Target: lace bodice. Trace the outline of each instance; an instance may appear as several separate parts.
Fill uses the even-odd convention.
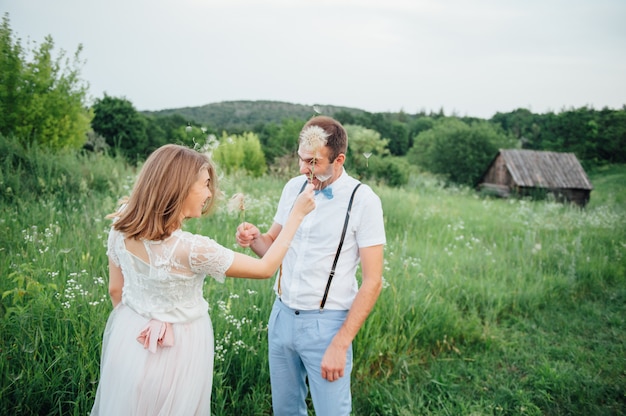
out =
[[[124,235],[112,228],[109,235],[107,254],[113,263],[121,267],[124,278],[122,302],[147,318],[175,323],[191,321],[208,312],[208,304],[203,295],[203,281],[208,274],[220,282],[224,281],[226,271],[232,263],[235,252],[220,245],[210,238],[179,230],[163,241],[144,241],[144,246],[149,258],[149,264],[126,249]]]

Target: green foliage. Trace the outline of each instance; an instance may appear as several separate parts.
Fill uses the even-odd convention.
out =
[[[93,106],[94,116],[91,124],[94,131],[105,138],[108,145],[117,150],[131,161],[143,160],[154,150],[159,146],[157,145],[151,146],[146,130],[147,126],[146,118],[136,111],[133,105],[129,100],[122,98],[111,97],[105,94],[103,98],[97,100]]]
[[[299,134],[306,121],[295,119],[284,119],[280,124],[272,123],[265,124],[261,128],[257,130],[263,149],[266,159],[270,164],[274,163],[277,159],[286,155],[294,155],[297,150]]]
[[[379,132],[357,125],[344,125],[348,135],[348,149],[345,166],[348,171],[352,174],[361,177],[373,177],[373,171],[369,169],[369,164],[371,160],[389,155],[388,144],[388,139],[381,139]]]
[[[258,136],[253,133],[246,133],[239,135],[229,136],[224,132],[218,145],[213,151],[213,159],[226,174],[231,174],[240,171],[244,171],[255,177],[261,176],[265,173],[267,168],[264,156]]]
[[[415,137],[420,133],[424,131],[429,130],[433,128],[435,124],[435,119],[426,116],[422,116],[415,119],[409,123],[409,129],[410,145],[412,148],[414,141]]]
[[[262,151],[260,142],[258,136],[253,133],[246,133],[241,136],[241,141],[244,158],[243,157],[244,168],[247,173],[254,177],[259,177],[265,173],[267,168],[263,151]]]
[[[176,127],[172,126],[170,129],[170,134],[173,142],[182,144],[200,151],[210,152],[219,144],[215,135],[214,132],[209,132],[206,127],[198,127],[189,123],[186,125],[180,124]]]
[[[103,225],[99,221],[106,212],[113,209],[115,200],[75,193],[63,204],[44,199],[13,206],[1,205],[2,218],[7,220],[0,234],[0,245],[7,257],[0,256],[0,268],[4,276],[9,272],[14,278],[0,280],[0,291],[11,294],[1,300],[0,309],[4,314],[0,320],[0,414],[48,415],[87,414],[93,402],[95,384],[98,378],[99,343],[94,341],[101,338],[105,323],[101,318],[107,314],[105,274],[106,263],[101,254],[103,247]],[[90,252],[97,253],[96,257],[91,256]]]
[[[389,136],[388,136],[390,140],[389,145],[389,150],[392,155],[401,156],[406,155],[410,147],[409,132],[406,124],[398,121],[393,121],[391,127],[391,132]]]
[[[183,144],[193,148],[198,148],[205,145],[207,141],[213,140],[218,131],[209,126],[198,126],[196,122],[188,120],[179,114],[165,115],[164,116],[150,115],[145,116],[139,112],[140,117],[145,119],[148,144],[148,153],[163,145],[169,143]]]
[[[438,121],[432,129],[422,132],[415,138],[413,146],[408,155],[409,161],[416,164],[433,173],[446,175],[449,180],[458,184],[474,185],[487,168],[490,162],[495,156],[500,148],[508,148],[513,147],[513,142],[492,125],[486,122],[476,122],[469,125],[457,119],[448,118]]]
[[[41,283],[34,275],[39,273],[31,263],[25,263],[17,266],[17,270],[7,276],[10,282],[14,285],[12,289],[6,290],[2,293],[2,300],[0,312],[0,317],[7,317],[11,314],[18,314],[23,313],[30,302],[37,300],[38,297],[45,297],[47,291],[57,291],[57,286],[53,283]],[[35,233],[34,238],[37,238]]]
[[[377,131],[383,138],[388,140],[388,147],[391,154],[395,156],[402,156],[406,154],[409,149],[409,131],[406,123],[394,120],[392,116],[388,114],[378,113],[366,113],[357,117],[356,123],[373,130]]]
[[[0,202],[11,203],[41,199],[55,199],[63,203],[77,194],[88,196],[96,192],[107,192],[116,191],[120,178],[126,169],[121,160],[108,157],[98,154],[79,152],[58,152],[54,154],[50,154],[47,149],[37,145],[32,145],[24,147],[15,141],[0,135]]]
[[[2,51],[0,58],[0,133],[17,139],[24,144],[39,144],[51,149],[80,148],[85,142],[92,114],[86,108],[87,84],[80,79],[80,70],[82,63],[80,56],[82,49],[80,44],[72,59],[66,58],[65,53],[62,49],[57,58],[53,57],[54,43],[51,37],[47,36],[37,49],[25,53],[18,39],[14,39],[9,23],[8,14],[4,15],[0,31],[0,47]],[[26,55],[32,55],[32,60],[27,62]]]
[[[626,108],[615,110],[605,108],[599,111],[586,107],[566,110],[559,113],[534,114],[525,109],[520,109],[507,113],[497,113],[491,120],[520,140],[524,148],[574,153],[581,162],[588,167],[604,163],[626,163]]]
[[[4,15],[0,29],[0,64],[0,133],[5,134],[10,134],[18,122],[22,106],[22,102],[25,98],[20,92],[22,80],[22,75],[24,71],[23,52],[21,44],[13,39],[12,31],[9,25],[8,15]]]
[[[594,190],[592,191],[590,201],[586,208],[594,209],[598,209],[602,206],[612,206],[618,209],[622,209],[626,212],[626,188],[623,181],[626,180],[626,164],[619,165],[605,165],[594,168],[588,172],[594,186]]]
[[[391,187],[399,187],[408,183],[409,177],[413,169],[410,166],[406,159],[394,157],[384,157],[382,158],[377,158],[370,161],[370,167],[371,177]]]
[[[605,162],[622,164],[626,162],[626,105],[620,110],[616,111],[605,108],[595,114],[594,123],[589,122],[591,131],[593,132],[593,137],[596,143],[594,148],[596,160],[599,163]]]

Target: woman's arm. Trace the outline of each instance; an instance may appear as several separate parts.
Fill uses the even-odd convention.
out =
[[[282,229],[279,224],[274,224],[268,233],[263,235],[259,235],[250,245],[253,251],[259,255],[264,256],[261,258],[256,258],[240,253],[236,253],[232,264],[226,272],[227,276],[235,277],[260,278],[270,278],[278,268],[287,252],[292,239],[304,217],[315,208],[313,185],[309,184],[301,194],[297,198],[293,208],[290,213],[289,217]],[[276,237],[271,233],[276,233]]]
[[[249,223],[243,223],[238,226],[236,236],[237,241],[240,246],[246,248],[250,248],[258,257],[263,257],[267,251],[279,234],[282,229],[281,225],[277,223],[273,223],[269,230],[262,235],[256,226]]]
[[[124,279],[121,268],[114,264],[109,258],[109,295],[114,308],[121,302],[122,298],[122,290],[124,283]]]

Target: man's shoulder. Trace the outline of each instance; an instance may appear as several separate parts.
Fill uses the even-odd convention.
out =
[[[354,178],[350,177],[350,181],[345,183],[352,189],[355,189],[358,185],[358,188],[357,193],[361,194],[361,195],[374,198],[378,198],[378,196],[375,192],[368,184],[361,182],[358,180]]]

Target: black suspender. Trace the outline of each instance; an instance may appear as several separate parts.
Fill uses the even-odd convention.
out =
[[[340,240],[338,247],[329,276],[323,297],[320,306],[320,312],[324,309],[331,283],[333,278],[335,274],[335,270],[341,250],[345,237],[350,216],[354,196],[361,183],[359,183],[354,189],[351,196],[347,210],[343,228]]]

